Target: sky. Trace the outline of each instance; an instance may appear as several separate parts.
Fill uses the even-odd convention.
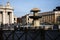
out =
[[[14,8],[14,15],[18,17],[20,17],[30,13],[30,10],[33,8],[38,8],[42,11],[40,12],[46,12],[51,11],[57,7],[58,6],[60,6],[60,0],[9,0],[11,6]],[[5,5],[6,5],[6,3],[8,0],[0,0],[0,4]]]

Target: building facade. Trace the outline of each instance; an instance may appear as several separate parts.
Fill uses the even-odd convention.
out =
[[[39,13],[40,16],[42,16],[42,18],[40,18],[40,23],[45,24],[46,23],[50,23],[48,24],[53,23],[55,23],[55,13],[51,12],[45,12],[43,13]]]
[[[14,14],[14,23],[17,23],[17,18]]]
[[[40,18],[40,23],[47,23],[47,24],[60,24],[60,10],[56,10],[56,11],[54,11],[55,9],[53,11],[50,11],[50,12],[43,12],[43,13],[39,13],[39,16],[42,16],[42,18]],[[56,8],[57,9],[57,8]],[[58,9],[59,9],[59,8]]]
[[[20,20],[21,20],[21,24],[23,25],[32,24],[33,19],[32,19],[28,17],[33,15],[31,14],[27,14],[24,16],[22,16]]]
[[[38,20],[40,20],[40,24],[60,24],[60,7],[56,7],[53,11],[46,12],[42,12],[42,14],[40,11],[38,16],[42,16],[43,17]],[[22,16],[21,20],[22,18],[22,24],[27,24],[31,23],[32,24],[33,23],[33,19],[29,18],[29,16],[33,16],[33,14],[27,14],[24,16]],[[56,9],[57,9],[57,10],[56,11]],[[37,21],[37,23],[38,23],[38,22]]]
[[[13,24],[14,22],[14,18],[13,11],[14,11],[13,7],[11,7],[9,2],[6,3],[8,4],[4,5],[6,6],[0,5],[0,24]]]

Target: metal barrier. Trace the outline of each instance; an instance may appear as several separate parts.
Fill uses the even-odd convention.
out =
[[[53,30],[53,25],[50,25],[50,26],[49,25],[43,25],[38,27],[21,27],[19,26],[19,27],[15,26],[13,27],[12,25],[11,27],[6,27],[5,25],[4,27],[0,27],[0,40],[60,40],[60,28],[59,28],[60,26],[59,25],[57,30]],[[11,28],[13,28],[11,29]],[[12,30],[12,29],[14,29]]]
[[[0,30],[0,40],[60,40],[60,30],[49,30],[39,29],[41,28],[37,29],[31,29],[29,26],[29,29],[25,27],[26,28],[22,27],[18,30],[19,29],[11,30]]]

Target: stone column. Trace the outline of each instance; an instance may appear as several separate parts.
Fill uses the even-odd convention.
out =
[[[5,15],[6,11],[4,9],[3,14],[3,18],[2,16],[3,22],[4,25],[5,23]]]
[[[10,15],[10,24],[14,23],[14,19],[13,12],[11,12]]]
[[[12,17],[12,13],[10,11],[9,20],[10,18],[9,22],[11,23],[8,24],[11,24],[12,20],[11,22],[12,18],[10,17]]]

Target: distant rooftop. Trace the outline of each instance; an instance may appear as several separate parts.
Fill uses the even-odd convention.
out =
[[[60,6],[58,6],[52,11],[60,11]]]

